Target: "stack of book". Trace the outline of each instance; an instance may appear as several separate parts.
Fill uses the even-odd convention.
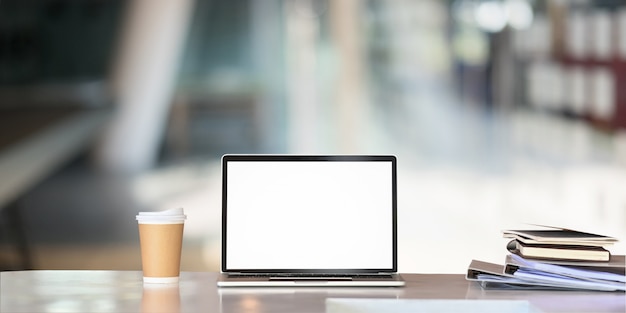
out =
[[[524,258],[552,260],[587,261],[610,261],[610,252],[604,248],[617,243],[617,239],[610,237],[564,229],[549,229],[547,230],[505,230],[503,233],[505,238],[513,238],[506,247],[509,251]]]
[[[617,242],[616,238],[572,230],[552,228],[541,230],[504,230],[503,234],[505,238],[511,239],[507,245],[507,250],[511,253],[506,257],[504,265],[496,264],[475,260],[469,266],[466,278],[470,280],[477,281],[485,288],[534,289],[558,289],[614,291],[626,291],[626,268],[624,255],[612,255],[607,248]]]

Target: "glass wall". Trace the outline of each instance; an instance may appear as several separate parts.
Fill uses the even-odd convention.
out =
[[[400,268],[406,271],[462,271],[472,257],[500,263],[507,251],[499,230],[509,227],[528,227],[527,223],[577,228],[624,237],[626,211],[626,104],[622,89],[626,72],[626,7],[618,1],[537,1],[526,0],[390,1],[342,1],[298,0],[274,1],[199,2],[187,47],[176,105],[163,160],[203,156],[215,157],[225,153],[327,153],[394,154],[399,157]]]
[[[71,211],[100,224],[100,214],[117,205],[119,213],[146,208],[153,210],[184,206],[190,216],[185,233],[207,268],[216,270],[219,263],[221,195],[219,157],[226,153],[392,154],[398,157],[400,271],[463,273],[471,258],[501,263],[507,251],[500,230],[537,224],[568,227],[626,238],[626,5],[616,0],[447,0],[256,0],[163,2],[160,6],[151,0],[111,1],[50,0],[35,2],[0,0],[0,107],[35,98],[38,104],[66,103],[66,92],[83,101],[104,102],[123,123],[108,125],[117,138],[106,146],[120,163],[134,159],[132,151],[138,151],[141,171],[121,174],[119,188],[104,187],[118,194],[99,204],[107,210],[83,207],[78,190],[90,183],[54,183],[31,200],[45,213],[52,194],[57,203],[80,203]],[[110,172],[80,168],[93,186],[93,197],[104,194],[96,180],[108,181]],[[56,232],[52,219],[42,218],[39,223]],[[612,252],[624,255],[626,248],[621,241]],[[182,49],[177,49],[187,26],[188,30]],[[149,140],[158,142],[136,150]],[[114,203],[109,199],[124,199],[124,204]],[[129,241],[137,240],[131,228]],[[107,88],[114,82],[118,93]]]

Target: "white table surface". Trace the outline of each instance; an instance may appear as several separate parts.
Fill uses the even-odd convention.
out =
[[[331,298],[434,299],[463,300],[467,299],[498,300],[527,300],[533,306],[545,312],[626,312],[626,297],[624,293],[589,292],[579,291],[524,291],[484,290],[475,283],[466,281],[462,275],[448,274],[401,274],[408,283],[404,288],[242,288],[219,289],[215,286],[218,273],[200,272],[182,272],[180,282],[171,286],[153,287],[143,284],[141,271],[9,271],[0,273],[0,312],[327,312],[326,299]],[[403,300],[394,302],[407,302]]]

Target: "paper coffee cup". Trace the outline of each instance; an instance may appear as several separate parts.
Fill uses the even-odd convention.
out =
[[[186,218],[182,208],[178,208],[157,212],[140,212],[136,217],[138,222],[142,260],[143,280],[146,283],[174,283],[178,282],[180,273],[180,261],[181,257],[184,222]]]

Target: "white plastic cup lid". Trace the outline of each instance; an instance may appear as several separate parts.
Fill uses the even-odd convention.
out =
[[[183,208],[176,208],[167,210],[155,212],[140,212],[135,218],[140,222],[183,222],[186,218]]]

